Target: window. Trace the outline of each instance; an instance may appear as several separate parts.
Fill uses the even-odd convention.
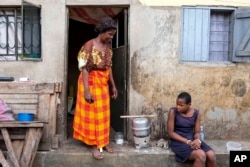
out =
[[[229,57],[230,53],[231,55],[230,43],[229,39],[232,32],[231,32],[230,28],[231,20],[230,18],[232,13],[230,12],[218,11],[211,11],[210,20],[209,42],[209,61],[228,61]]]
[[[41,56],[41,37],[40,14],[40,8],[39,8],[25,4],[22,8],[0,8],[0,61],[26,60],[31,60],[36,59],[40,60]]]
[[[216,8],[194,7],[183,7],[182,34],[182,44],[181,61],[208,62],[219,62],[223,61],[242,62],[246,62],[250,61],[250,47],[249,40],[250,28],[250,13],[248,9],[224,8]],[[245,47],[241,46],[243,41]]]

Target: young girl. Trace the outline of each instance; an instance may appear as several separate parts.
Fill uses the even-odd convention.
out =
[[[171,139],[170,146],[171,150],[175,153],[176,161],[180,162],[184,162],[188,160],[194,160],[193,167],[216,167],[216,161],[215,154],[211,147],[206,144],[205,142],[200,140],[200,122],[201,118],[200,114],[198,110],[191,107],[191,97],[188,92],[183,92],[178,95],[176,102],[176,107],[171,108],[168,114],[167,129],[168,134]]]

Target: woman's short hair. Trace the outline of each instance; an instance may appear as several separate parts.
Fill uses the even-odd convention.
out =
[[[101,19],[100,20],[97,24],[96,23],[95,30],[97,33],[102,33],[113,29],[117,29],[117,27],[116,23],[112,18],[108,17],[105,17]]]

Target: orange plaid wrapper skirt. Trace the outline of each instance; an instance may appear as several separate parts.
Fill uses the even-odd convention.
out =
[[[108,83],[109,74],[109,70],[102,71],[98,70],[94,70],[89,73],[89,88],[93,98],[94,98],[94,103],[88,104],[84,97],[84,86],[83,82],[82,73],[80,73],[78,81],[78,86],[76,106],[75,111],[73,125],[73,137],[78,140],[82,141],[88,145],[96,145],[99,149],[109,144],[110,126],[110,99]]]

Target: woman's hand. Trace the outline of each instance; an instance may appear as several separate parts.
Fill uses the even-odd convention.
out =
[[[93,104],[94,100],[89,90],[88,89],[84,91],[84,97],[87,102],[91,104],[92,102]]]
[[[116,86],[112,87],[112,93],[111,98],[116,99],[118,95],[118,93],[116,87],[114,87]]]

